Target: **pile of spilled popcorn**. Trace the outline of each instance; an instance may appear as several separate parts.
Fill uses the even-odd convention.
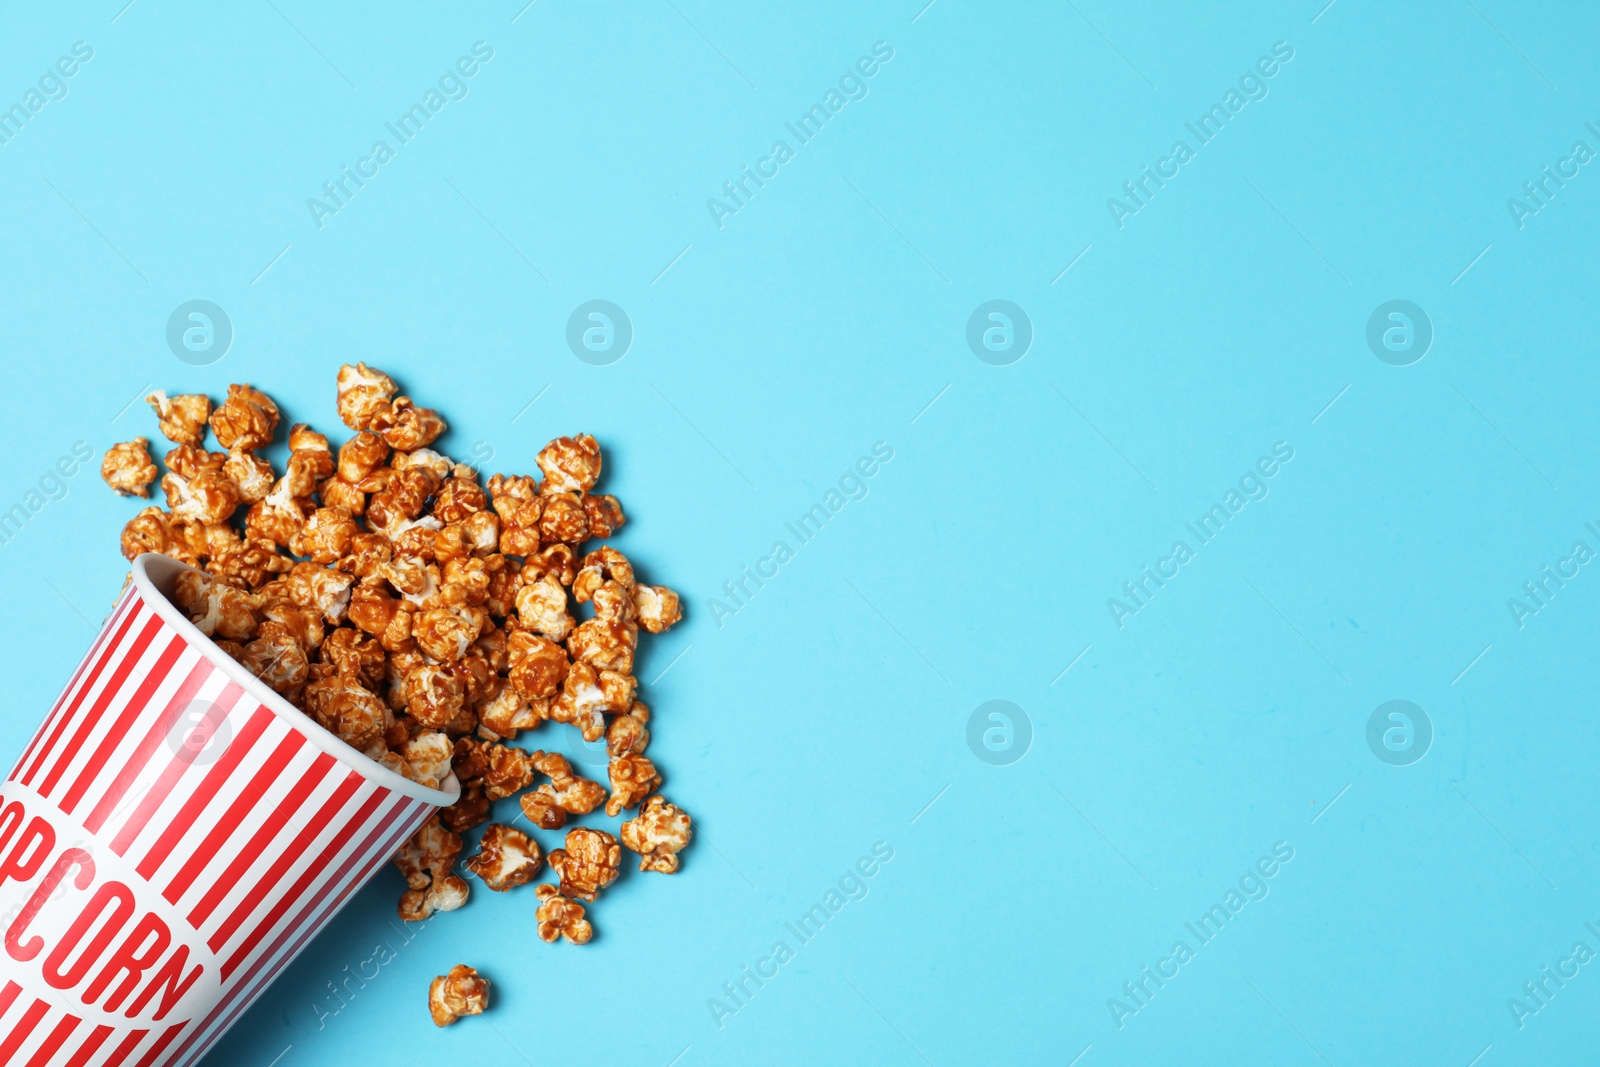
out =
[[[629,560],[611,546],[583,547],[610,537],[626,520],[616,496],[594,494],[603,460],[593,436],[559,437],[537,453],[540,477],[496,473],[481,487],[476,471],[429,448],[447,427],[438,412],[418,405],[381,371],[358,362],[337,372],[337,411],[354,435],[338,447],[303,423],[289,427],[287,468],[280,476],[259,453],[276,438],[280,414],[270,397],[248,384],[232,384],[220,406],[203,394],[148,396],[170,448],[159,480],[167,507],[145,506],[121,532],[122,554],[162,553],[198,569],[182,573],[173,598],[203,634],[316,722],[387,768],[433,788],[453,770],[462,788],[459,800],[426,823],[394,858],[408,885],[397,910],[409,922],[463,906],[470,887],[455,871],[465,831],[490,820],[493,802],[518,795],[521,811],[535,828],[554,831],[602,806],[609,818],[637,808],[615,836],[603,829],[574,827],[547,857],[529,832],[491,822],[465,866],[495,893],[526,886],[548,865],[559,881],[535,886],[537,934],[546,942],[588,943],[594,932],[583,907],[619,877],[623,845],[639,856],[639,870],[672,874],[691,835],[690,816],[656,792],[663,780],[645,753],[650,715],[632,673],[639,630],[660,634],[682,618],[677,593],[638,581]],[[586,742],[606,741],[610,788],[582,777],[559,754],[505,744],[548,721],[577,728]],[[461,964],[432,982],[428,1006],[438,1026],[485,1010],[489,983]],[[101,475],[119,493],[145,498],[159,471],[142,436],[106,451]],[[591,617],[578,621],[574,604],[591,606]],[[221,451],[206,450],[208,427]]]

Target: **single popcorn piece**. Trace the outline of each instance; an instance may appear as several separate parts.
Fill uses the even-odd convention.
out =
[[[207,636],[243,642],[255,637],[260,620],[258,613],[260,599],[200,571],[183,571],[177,578],[173,597],[179,607],[186,612],[199,630]]]
[[[306,652],[291,636],[281,633],[263,634],[246,645],[240,663],[277,692],[293,700],[298,696],[309,675],[309,662]]]
[[[354,537],[361,532],[350,513],[340,507],[322,507],[315,510],[289,541],[289,548],[296,555],[309,557],[318,564],[333,565],[346,554]]]
[[[407,778],[438,790],[451,771],[454,746],[448,736],[441,732],[428,730],[418,734],[405,744],[398,752],[408,768]]]
[[[394,720],[389,707],[356,678],[338,673],[313,680],[306,686],[303,703],[306,712],[321,725],[353,747],[364,751],[373,745],[382,743]],[[422,780],[399,765],[391,768],[415,780]],[[410,754],[403,750],[400,754],[402,765],[408,760]]]
[[[601,453],[595,438],[586,433],[575,438],[563,436],[551,441],[537,455],[536,462],[545,476],[543,491],[549,493],[586,492],[594,487],[598,480],[602,465]]]
[[[352,430],[361,431],[370,429],[376,416],[389,406],[390,401],[398,393],[398,387],[394,380],[382,371],[368,367],[363,361],[353,365],[343,364],[337,374],[337,409],[340,419]]]
[[[186,478],[174,472],[170,472],[162,478],[161,485],[174,518],[209,525],[228,521],[240,502],[239,491],[234,482],[220,469],[201,469],[191,478]]]
[[[537,875],[543,863],[539,846],[526,833],[501,824],[491,824],[484,833],[478,854],[466,861],[466,868],[479,876],[492,891],[503,892],[530,883]]]
[[[555,753],[535,752],[531,760],[533,768],[552,779],[534,791],[523,795],[519,803],[523,812],[533,824],[542,829],[558,829],[565,825],[569,814],[580,815],[589,813],[605,801],[605,789],[597,783],[575,775],[565,757]]]
[[[653,586],[638,583],[632,591],[640,625],[650,633],[657,634],[664,632],[682,619],[681,601],[677,593],[663,586]]]
[[[584,556],[581,565],[572,582],[573,597],[579,603],[588,603],[599,588],[607,582],[614,582],[624,590],[631,591],[636,584],[632,565],[623,554],[610,546],[603,546]]]
[[[656,793],[647,800],[636,817],[622,823],[620,831],[621,843],[640,856],[639,870],[670,874],[676,872],[679,866],[678,853],[689,844],[692,832],[690,816]]]
[[[662,780],[652,761],[643,755],[623,755],[610,759],[608,770],[611,786],[611,795],[606,804],[606,815],[616,817],[626,808],[633,808],[662,785]]]
[[[425,664],[415,668],[405,675],[404,688],[406,708],[417,721],[435,729],[447,727],[464,707],[464,691],[459,679],[443,667]]]
[[[517,618],[527,629],[557,642],[565,641],[576,623],[567,610],[567,592],[554,574],[542,574],[529,577],[529,569],[521,571],[523,578],[516,591],[514,603]]]
[[[398,913],[404,922],[422,921],[435,913],[459,909],[466,901],[470,892],[468,884],[452,871],[462,846],[461,838],[441,825],[438,816],[429,819],[395,856],[394,862],[410,886],[400,899]]]
[[[253,504],[265,498],[273,488],[275,480],[271,464],[267,460],[248,451],[236,447],[228,453],[222,469],[224,474],[234,483],[241,503]]]
[[[563,680],[568,677],[569,664],[566,651],[547,638],[521,631],[509,633],[507,649],[510,667],[508,678],[517,692],[532,700],[553,695],[560,690]]]
[[[627,713],[614,718],[606,730],[607,753],[612,757],[643,753],[648,745],[650,735],[647,726],[650,716],[649,707],[641,701],[635,700]]]
[[[464,1015],[479,1015],[487,1008],[489,996],[489,982],[470,966],[460,964],[453,967],[447,975],[433,978],[429,993],[429,1009],[433,1022],[440,1027],[448,1026]]]
[[[540,884],[535,891],[541,903],[536,913],[537,934],[544,942],[551,943],[563,937],[570,943],[582,945],[589,942],[593,935],[592,925],[584,918],[585,908],[562,894],[556,885]]]
[[[620,871],[621,848],[615,837],[605,831],[579,827],[568,831],[565,840],[565,848],[552,851],[547,860],[552,870],[560,875],[560,893],[571,898],[594,902],[600,890],[614,883]]]
[[[157,390],[147,395],[146,399],[158,416],[160,432],[175,444],[199,447],[203,442],[208,418],[211,412],[211,400],[203,394],[181,395],[169,398],[164,390]]]
[[[436,410],[417,407],[409,397],[402,396],[395,399],[388,407],[377,412],[371,425],[393,449],[407,452],[427,447],[447,429],[445,421]]]
[[[631,706],[637,681],[631,676],[608,670],[597,671],[588,664],[580,661],[571,665],[559,696],[551,705],[549,716],[553,720],[578,727],[587,743],[597,741],[604,736],[606,727],[603,713],[618,713]]]
[[[556,493],[545,496],[538,526],[538,535],[544,543],[560,542],[577,545],[590,538],[590,527],[587,514],[578,495],[574,493]]]
[[[236,447],[253,452],[271,443],[279,418],[279,412],[275,403],[264,393],[247,384],[229,385],[227,399],[210,416],[210,426],[222,448],[231,450]]]
[[[108,449],[104,455],[101,466],[101,476],[111,488],[120,494],[147,498],[149,485],[157,479],[158,471],[148,450],[148,439],[141,436],[130,441],[117,444]]]

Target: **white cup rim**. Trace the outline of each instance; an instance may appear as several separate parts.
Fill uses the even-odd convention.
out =
[[[293,705],[216,645],[213,639],[202,633],[172,601],[158,583],[172,583],[182,571],[197,569],[173,558],[157,553],[143,553],[132,562],[132,579],[150,608],[194,645],[212,664],[311,743],[376,785],[441,808],[455,804],[459,798],[459,784],[452,771],[446,778],[443,789],[433,789],[398,774],[357,750]]]

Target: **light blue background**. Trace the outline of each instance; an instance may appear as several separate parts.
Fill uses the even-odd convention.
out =
[[[0,103],[14,102],[78,39],[95,57],[0,153],[2,511],[73,445],[156,435],[142,392],[260,384],[295,418],[335,431],[332,376],[342,360],[371,360],[453,421],[444,449],[522,472],[551,435],[594,432],[631,521],[617,541],[650,577],[684,592],[689,620],[647,646],[640,668],[668,793],[697,817],[698,838],[676,877],[630,874],[591,910],[600,936],[584,949],[536,940],[531,893],[487,894],[431,924],[336,1015],[326,987],[390,940],[398,874],[365,890],[208,1059],[217,1064],[605,1062],[621,1064],[1020,1063],[1561,1064],[1588,1062],[1600,985],[1591,963],[1519,1030],[1506,1002],[1598,925],[1594,704],[1600,582],[1587,568],[1520,630],[1505,603],[1599,521],[1593,310],[1600,177],[1590,164],[1519,230],[1506,202],[1600,123],[1593,8],[1576,2],[1142,4],[815,3],[789,9],[680,0],[374,6],[111,0],[0,13]],[[117,530],[133,512],[88,470],[0,550],[7,605],[0,646],[12,701],[0,748],[19,751],[121,585]],[[1105,605],[1279,440],[1295,454],[1255,501],[1120,630]],[[495,58],[321,230],[305,206],[480,39]],[[722,229],[704,205],[881,40],[895,58]],[[1280,40],[1294,59],[1122,229],[1106,208],[1112,198]],[[719,626],[708,603],[879,440],[895,457],[745,608]],[[1280,840],[1295,858],[1122,1029],[1108,1005]],[[745,1007],[718,1027],[707,1005],[880,840],[895,856]],[[567,315],[594,297],[625,307],[637,336],[621,363],[591,367],[566,348]],[[227,309],[236,338],[215,366],[180,363],[163,338],[173,308],[200,297]],[[1422,305],[1436,333],[1421,363],[1390,367],[1366,347],[1367,316],[1392,298]],[[991,367],[966,347],[967,315],[996,297],[1024,307],[1036,336],[1020,363]],[[1420,763],[1390,767],[1365,742],[1372,709],[1397,697],[1426,708],[1436,737]],[[968,715],[991,698],[1016,702],[1032,723],[1031,750],[1009,767],[981,763],[965,743]],[[428,979],[465,960],[494,980],[494,1011],[438,1032],[423,1009]]]

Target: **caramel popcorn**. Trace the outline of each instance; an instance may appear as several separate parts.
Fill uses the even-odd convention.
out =
[[[337,376],[337,409],[340,419],[352,430],[362,431],[370,428],[375,417],[388,406],[391,399],[398,391],[398,386],[387,374],[370,368],[362,361],[353,366],[346,364],[341,367]]]
[[[541,903],[536,913],[537,934],[544,942],[553,942],[562,937],[574,944],[587,944],[593,937],[592,925],[584,918],[585,908],[562,894],[555,885],[541,884],[534,890]]]
[[[121,530],[123,556],[160,552],[192,567],[177,578],[173,603],[225,652],[332,734],[396,774],[435,790],[458,785],[459,797],[421,827],[393,858],[407,884],[397,911],[415,922],[467,903],[469,886],[456,872],[464,831],[489,823],[467,867],[497,893],[532,882],[547,862],[560,882],[536,887],[538,937],[586,944],[594,934],[584,906],[619,877],[623,845],[640,856],[640,870],[672,873],[692,834],[689,816],[659,795],[661,776],[647,751],[651,716],[633,675],[641,633],[658,635],[682,619],[683,603],[672,589],[648,583],[608,540],[627,521],[618,498],[599,491],[604,462],[592,435],[558,436],[535,455],[536,475],[477,471],[434,449],[447,424],[440,413],[413,400],[383,371],[359,362],[339,368],[335,391],[336,414],[353,435],[336,443],[303,422],[290,426],[282,471],[266,455],[281,417],[275,401],[251,384],[234,384],[218,407],[205,394],[148,395],[162,434],[173,444],[157,464],[144,437],[113,447],[103,456],[102,475],[117,492],[144,497],[159,479],[165,502],[143,507]],[[568,731],[606,744],[609,786],[580,776],[562,754],[507,744],[525,731]],[[440,1026],[484,1008],[488,986],[470,967],[458,966],[432,983],[429,1003]],[[530,834],[495,821],[494,804],[513,798],[534,827]],[[639,810],[614,833],[572,822],[600,817]],[[565,829],[565,845],[544,856],[534,832]]]
[[[600,450],[594,436],[584,434],[577,437],[561,437],[552,441],[539,452],[536,462],[545,476],[544,491],[552,493],[586,492],[594,487],[598,480],[602,463]]]
[[[530,786],[538,769],[533,759],[543,753],[530,754],[522,749],[466,737],[457,740],[454,755],[454,766],[459,781],[466,782],[482,782],[487,800],[491,801],[511,796]]]
[[[532,766],[551,779],[533,792],[524,794],[519,802],[523,812],[534,825],[542,829],[558,829],[566,824],[568,814],[589,814],[605,800],[605,789],[598,784],[573,774],[569,762],[559,754],[539,752],[532,757]]]
[[[480,1014],[488,1007],[489,983],[473,968],[463,964],[454,966],[448,975],[436,977],[429,987],[429,1010],[434,1023],[440,1027],[448,1026],[462,1016]]]
[[[178,576],[174,596],[177,605],[188,614],[199,630],[208,636],[244,642],[255,636],[260,620],[258,612],[260,599],[200,571],[185,571]]]
[[[169,398],[165,391],[157,390],[147,395],[146,399],[158,416],[160,433],[176,444],[198,446],[202,443],[211,409],[211,400],[203,394],[182,395]]]
[[[560,892],[565,896],[594,902],[600,890],[612,884],[619,875],[621,848],[615,837],[604,831],[580,827],[567,831],[564,848],[551,851],[547,860],[552,870],[560,875]]]
[[[149,485],[157,479],[158,471],[148,451],[148,438],[136,437],[131,441],[118,444],[107,450],[102,460],[101,471],[102,477],[110,487],[120,494],[147,498]]]
[[[611,795],[606,804],[606,814],[611,817],[617,817],[623,809],[634,807],[661,785],[662,780],[652,761],[643,755],[630,754],[612,758],[609,762],[608,772],[611,784]]]
[[[209,422],[212,431],[223,448],[231,450],[236,446],[247,451],[253,451],[266,446],[272,439],[280,415],[275,403],[263,393],[247,384],[229,385],[227,399],[211,414]]]
[[[439,437],[447,427],[439,413],[431,409],[417,407],[409,397],[401,396],[373,416],[372,426],[393,449],[409,451],[427,446]]]
[[[491,824],[484,833],[478,854],[467,860],[466,867],[481,878],[492,891],[502,892],[530,883],[538,873],[542,863],[539,846],[526,833],[501,824]]]
[[[462,846],[461,837],[443,827],[436,816],[429,819],[395,856],[394,861],[410,887],[401,897],[398,912],[403,921],[422,921],[437,912],[456,910],[465,903],[469,894],[468,884],[452,871]]]
[[[639,584],[634,588],[633,595],[639,622],[649,633],[660,634],[682,619],[681,601],[676,593],[665,587]]]
[[[678,852],[687,846],[691,836],[691,820],[687,814],[657,793],[646,801],[636,817],[622,823],[620,835],[622,844],[640,855],[640,870],[671,874],[679,868]]]
[[[650,715],[648,706],[635,699],[627,713],[616,717],[608,727],[606,737],[608,754],[612,757],[643,753],[648,744],[650,734],[647,725]]]

